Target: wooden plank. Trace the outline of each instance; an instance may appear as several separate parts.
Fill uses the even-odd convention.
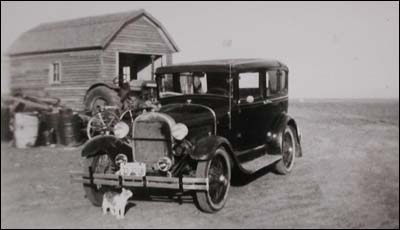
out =
[[[129,176],[123,176],[124,181],[125,180],[138,181],[143,181],[143,178],[141,177],[131,175]]]
[[[7,96],[3,99],[6,101],[10,101],[19,102],[31,107],[32,107],[45,110],[47,111],[51,111],[52,109],[51,107],[44,104],[34,102],[26,100],[21,98],[11,96]]]
[[[177,183],[179,182],[179,178],[162,177],[152,176],[146,178],[148,182],[152,181],[153,182],[173,182]]]
[[[77,178],[71,178],[71,183],[77,183],[90,184],[90,180],[89,179]]]
[[[147,184],[148,187],[154,188],[158,188],[175,189],[179,189],[179,184],[174,184],[164,183],[160,183],[152,182],[148,181]]]
[[[82,90],[86,90],[88,88],[84,87],[81,87],[77,86],[79,87],[69,86],[58,86],[57,88],[53,87],[48,87],[45,89],[50,91],[53,90],[78,90],[78,91]]]
[[[183,187],[184,190],[208,190],[208,186],[206,185],[188,185],[184,184]]]
[[[136,181],[123,181],[123,186],[136,187],[143,187],[143,181],[140,182]]]
[[[110,180],[100,179],[94,179],[93,182],[94,184],[105,185],[113,186],[117,186],[119,185],[119,181]]]
[[[208,183],[208,178],[197,178],[183,177],[182,180],[183,183]]]
[[[114,179],[118,180],[119,176],[115,174],[110,174],[94,173],[93,176],[96,179]]]

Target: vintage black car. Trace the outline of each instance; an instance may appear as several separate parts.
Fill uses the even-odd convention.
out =
[[[286,174],[291,173],[296,157],[301,156],[300,132],[295,120],[288,115],[288,67],[276,60],[253,59],[234,59],[232,60],[218,60],[179,64],[157,68],[156,75],[158,100],[161,106],[155,111],[154,107],[143,108],[143,113],[136,117],[131,127],[121,121],[115,126],[114,135],[97,136],[88,142],[82,152],[82,157],[86,158],[85,173],[73,173],[73,180],[83,183],[88,198],[96,205],[101,205],[103,193],[110,189],[145,187],[174,189],[178,192],[192,191],[199,207],[202,211],[211,213],[220,210],[226,202],[234,169],[244,174],[251,174],[271,164],[277,173]],[[122,166],[125,173],[121,173]]]

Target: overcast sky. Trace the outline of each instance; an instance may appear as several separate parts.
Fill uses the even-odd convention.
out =
[[[296,98],[399,98],[399,2],[393,2],[13,2],[1,1],[1,54],[5,52],[11,44],[21,33],[43,22],[55,21],[132,10],[142,8],[146,10],[161,22],[166,28],[178,45],[181,51],[174,55],[174,62],[182,62],[208,59],[246,57],[273,58],[279,59],[290,67],[290,96]],[[2,57],[1,92],[7,89],[6,73],[3,67],[4,57]]]

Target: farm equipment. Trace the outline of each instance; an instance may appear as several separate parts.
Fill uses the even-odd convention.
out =
[[[125,81],[122,81],[117,78],[115,78],[112,85],[110,84],[100,83],[92,85],[88,90],[84,99],[85,109],[93,115],[99,112],[99,108],[105,106],[115,106],[117,109],[117,113],[122,113],[122,111],[130,110],[138,108],[138,105],[142,103],[147,100],[153,100],[155,97],[156,87],[156,83],[153,81],[133,80],[129,82]]]

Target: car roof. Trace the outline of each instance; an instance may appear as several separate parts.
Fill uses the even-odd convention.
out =
[[[212,60],[193,62],[175,64],[167,66],[157,68],[156,73],[160,74],[164,73],[185,72],[225,72],[229,73],[230,69],[233,72],[238,72],[259,69],[279,69],[288,70],[287,66],[281,62],[277,60],[269,59],[247,58],[243,58],[239,59],[226,59]]]

